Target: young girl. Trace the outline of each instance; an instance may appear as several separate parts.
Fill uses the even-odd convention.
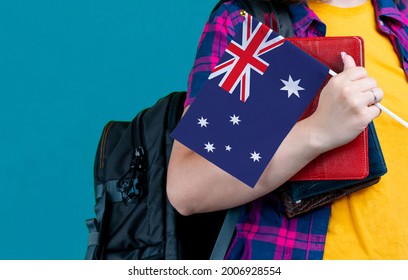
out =
[[[405,200],[408,196],[408,177],[406,171],[408,164],[408,130],[384,114],[379,117],[381,110],[373,104],[379,101],[405,119],[408,119],[408,33],[407,0],[329,0],[317,2],[287,1],[295,37],[301,37],[357,35],[363,37],[365,44],[365,67],[356,67],[352,58],[345,53],[341,53],[344,65],[344,71],[331,79],[322,92],[317,110],[313,115],[297,123],[282,143],[255,187],[250,188],[175,140],[168,171],[168,196],[175,208],[184,215],[225,209],[245,204],[236,228],[236,234],[226,258],[260,259],[408,259],[408,253],[408,211],[405,206]],[[309,162],[322,153],[347,143],[353,139],[376,117],[375,123],[389,172],[376,185],[334,202],[332,206],[318,209],[296,219],[287,219],[281,212],[281,205],[273,191],[295,174]],[[237,25],[242,22],[240,1],[231,0],[223,4],[212,13],[205,27],[198,47],[196,60],[189,79],[188,96],[185,105],[187,110],[234,35]]]

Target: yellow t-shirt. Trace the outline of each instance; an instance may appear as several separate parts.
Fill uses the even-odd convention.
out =
[[[324,254],[324,259],[408,259],[408,133],[408,129],[401,125],[383,112],[374,122],[386,162],[388,170],[379,183],[337,201],[333,204]],[[385,93],[382,104],[405,120],[408,120],[408,83],[398,58],[388,38],[377,29],[373,5],[368,0],[365,4],[350,8],[340,8],[321,3],[310,3],[309,5],[327,26],[327,36],[342,36],[353,35],[360,36],[364,39],[365,51],[365,65],[369,75],[373,76]]]

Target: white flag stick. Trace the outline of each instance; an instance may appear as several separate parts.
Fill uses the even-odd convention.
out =
[[[408,122],[407,122],[397,115],[387,108],[381,104],[379,103],[375,103],[374,105],[384,112],[386,113],[401,124],[407,128],[408,128]],[[338,74],[330,69],[329,72],[330,75],[335,76]]]
[[[384,112],[386,113],[401,124],[407,128],[408,128],[408,122],[407,122],[397,115],[381,104],[380,103],[376,103],[375,106],[376,106]]]

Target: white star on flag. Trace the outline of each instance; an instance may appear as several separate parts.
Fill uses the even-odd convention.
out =
[[[232,149],[233,148],[229,145],[228,145],[226,146],[225,147],[226,151],[231,151]]]
[[[259,162],[262,157],[260,157],[260,153],[256,153],[256,151],[252,152],[254,153],[250,153],[251,155],[251,157],[249,158],[253,159],[254,162],[257,162],[255,161]]]
[[[292,75],[289,75],[289,79],[286,81],[281,79],[281,81],[286,85],[279,90],[284,90],[288,91],[288,99],[293,94],[300,98],[299,92],[297,92],[301,90],[305,90],[305,89],[299,86],[299,81],[300,83],[301,79],[294,81],[293,80],[291,76]]]
[[[239,119],[239,116],[236,116],[235,114],[232,116],[230,116],[230,122],[232,122],[234,126],[235,124],[238,125],[240,124],[238,123],[242,121]]]
[[[215,148],[213,143],[208,142],[205,144],[205,148],[203,149],[207,150],[208,154],[210,152],[214,152],[214,150]]]
[[[198,118],[198,123],[196,124],[198,124],[202,127],[208,127],[206,126],[210,123],[208,123],[206,118],[205,120],[202,116],[199,120]]]

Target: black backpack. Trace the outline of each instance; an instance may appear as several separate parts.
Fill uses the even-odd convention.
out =
[[[166,186],[167,166],[172,148],[173,140],[169,135],[176,125],[182,114],[185,97],[185,92],[174,92],[162,98],[153,107],[142,110],[131,122],[111,121],[104,128],[96,153],[94,170],[95,212],[96,217],[85,221],[89,231],[88,245],[85,259],[209,259],[225,216],[226,211],[201,214],[184,217],[177,213],[168,200],[166,192]],[[257,4],[254,9],[247,0],[241,0],[244,9],[255,15],[261,15]],[[283,15],[278,14],[279,22],[285,22],[289,19],[286,9]],[[280,30],[281,34],[291,35],[291,24]],[[260,8],[270,12],[269,6]]]
[[[174,92],[162,98],[153,106],[142,111],[130,122],[110,121],[104,128],[97,150],[94,169],[95,197],[96,201],[95,208],[96,218],[90,219],[86,221],[89,232],[89,241],[85,259],[208,259],[224,217],[225,212],[218,212],[184,217],[178,214],[168,201],[166,193],[166,180],[167,166],[172,146],[173,140],[169,135],[179,120],[183,111],[183,105],[185,98],[185,92]]]

